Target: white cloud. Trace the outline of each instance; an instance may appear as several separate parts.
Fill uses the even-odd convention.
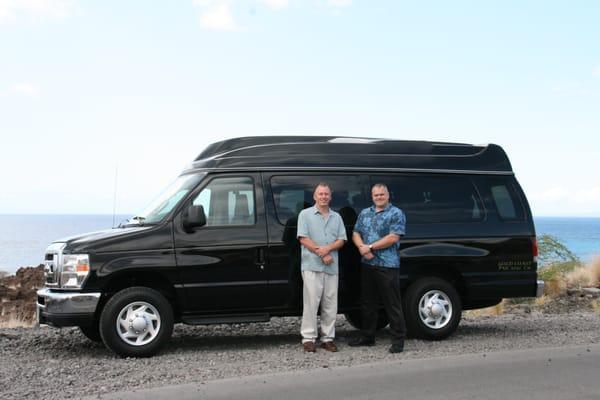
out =
[[[203,8],[203,10],[200,16],[200,23],[205,29],[220,31],[235,31],[240,29],[234,18],[232,11],[230,2],[221,0],[194,0],[194,5]]]
[[[202,7],[206,7],[207,6],[214,2],[213,0],[193,0],[193,4],[196,6]]]
[[[281,9],[286,8],[289,6],[289,0],[263,0],[263,3],[269,8],[277,10]]]
[[[327,5],[331,7],[346,7],[351,5],[352,4],[352,0],[327,0]]]
[[[575,204],[583,204],[585,205],[588,204],[600,205],[600,186],[577,190],[571,195]]]
[[[72,12],[73,4],[73,0],[0,0],[0,23],[7,23],[16,22],[24,20],[35,22],[46,20],[61,20],[69,17]]]
[[[553,187],[544,189],[540,192],[532,193],[531,195],[532,199],[542,202],[550,202],[563,201],[569,197],[570,192],[567,188],[561,187]]]
[[[265,7],[274,10],[281,10],[290,7],[291,0],[247,0],[243,2],[239,0],[192,0],[192,4],[196,7],[200,9],[200,25],[206,29],[218,31],[239,31],[243,30],[235,18],[236,12],[240,12],[239,8],[243,6],[251,6],[251,10],[255,7]],[[350,6],[353,0],[317,0],[312,4],[321,7],[327,7],[331,9],[333,14],[339,14],[341,8]]]
[[[557,85],[551,88],[551,92],[557,95],[563,96],[574,97],[583,97],[588,96],[592,94],[592,92],[589,88],[584,85],[580,83],[565,83],[567,84]]]
[[[35,98],[39,97],[39,89],[34,85],[30,83],[18,83],[10,86],[7,92],[9,94],[16,95],[20,95],[28,97]]]
[[[600,215],[600,186],[593,186],[585,188],[580,188],[560,186],[543,189],[536,192],[530,190],[527,194],[530,201],[534,214],[541,215]]]

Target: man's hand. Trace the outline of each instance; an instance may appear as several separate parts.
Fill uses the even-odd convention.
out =
[[[333,257],[329,254],[328,254],[322,258],[323,263],[327,265],[331,265],[334,261]]]
[[[320,246],[315,249],[315,254],[322,258],[326,256],[330,253],[331,250],[329,246]]]
[[[369,251],[369,252],[363,255],[363,256],[366,260],[370,260],[376,257],[375,256],[372,252]]]
[[[371,252],[371,251],[368,245],[364,244],[363,244],[358,247],[359,253],[362,255],[360,256],[365,256],[366,254]]]

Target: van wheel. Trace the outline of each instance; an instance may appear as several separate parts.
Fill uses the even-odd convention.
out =
[[[132,287],[120,291],[110,298],[103,309],[100,319],[100,334],[105,345],[114,352],[122,356],[145,357],[154,355],[171,337],[174,321],[172,306],[165,297],[157,291],[146,287]]]
[[[102,340],[99,329],[99,321],[95,320],[92,325],[88,326],[80,326],[79,329],[83,335],[87,337],[91,341],[100,343],[103,341]]]
[[[425,278],[417,281],[411,285],[408,289],[406,297],[406,311],[405,309],[407,327],[409,334],[414,337],[432,340],[440,340],[446,338],[455,332],[461,317],[461,302],[457,292],[453,286],[448,282],[439,278]]]
[[[349,324],[356,329],[363,330],[362,318],[362,314],[361,310],[353,310],[344,314],[345,317]],[[380,330],[385,328],[389,324],[389,320],[385,310],[379,310],[378,315],[377,321],[376,330]]]

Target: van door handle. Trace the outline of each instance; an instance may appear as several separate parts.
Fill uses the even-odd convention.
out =
[[[265,252],[264,248],[261,248],[257,250],[256,255],[256,265],[258,265],[261,270],[264,270],[265,264]]]

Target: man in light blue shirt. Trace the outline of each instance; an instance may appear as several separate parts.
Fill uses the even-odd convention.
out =
[[[303,313],[301,331],[303,347],[305,352],[315,352],[317,335],[317,313],[321,304],[321,335],[322,347],[329,351],[336,352],[337,348],[334,341],[335,333],[335,321],[337,314],[338,280],[338,251],[344,244],[347,239],[346,232],[343,221],[340,215],[328,207],[331,200],[331,189],[327,183],[319,183],[314,190],[313,198],[315,202],[314,206],[301,211],[298,218],[297,236],[302,246],[301,251],[301,266],[303,282]]]

